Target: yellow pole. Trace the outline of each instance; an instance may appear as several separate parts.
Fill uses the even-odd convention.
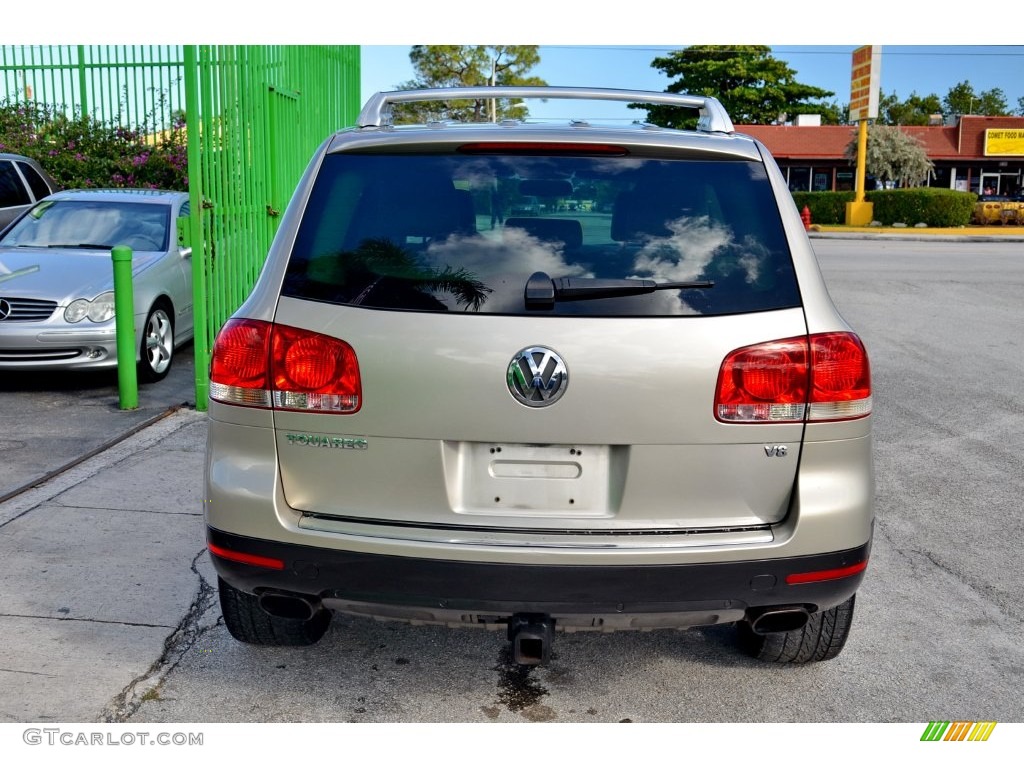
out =
[[[858,137],[857,166],[855,201],[846,203],[846,226],[867,226],[873,219],[873,204],[865,200],[867,142],[868,134],[868,123],[866,119],[859,120]]]
[[[867,137],[868,121],[863,119],[859,121],[858,139],[857,162],[856,193],[855,202],[859,203],[863,203],[865,199],[866,167]]]

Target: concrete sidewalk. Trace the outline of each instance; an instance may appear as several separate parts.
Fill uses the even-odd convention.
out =
[[[0,503],[0,713],[0,722],[120,722],[132,713],[155,684],[220,616],[215,604],[215,576],[206,553],[201,504],[206,415],[191,409],[180,409],[41,484]]]

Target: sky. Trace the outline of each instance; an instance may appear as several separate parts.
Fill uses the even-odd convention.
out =
[[[894,92],[903,100],[915,92],[922,96],[934,93],[942,99],[951,88],[966,79],[977,93],[997,87],[1005,92],[1010,109],[1015,109],[1019,98],[1024,97],[1024,45],[986,46],[882,45],[881,86],[885,95]],[[540,64],[530,72],[552,85],[587,86],[663,91],[672,80],[650,65],[654,58],[688,46],[686,41],[669,46],[588,44],[541,45]],[[836,95],[827,100],[847,104],[850,99],[851,53],[857,45],[782,45],[773,45],[772,55],[796,69],[798,82],[832,91]],[[410,45],[371,45],[362,47],[362,100],[380,90],[393,90],[398,84],[412,79],[414,74],[409,58]],[[636,120],[644,114],[618,104],[586,105],[587,115],[576,114],[574,102],[534,102],[529,105],[531,117],[548,118],[588,117],[609,120]],[[770,38],[759,44],[771,44]]]
[[[482,0],[438,0],[400,3],[293,0],[278,6],[241,6],[221,0],[176,0],[172,16],[141,16],[137,0],[100,0],[88,5],[76,0],[48,0],[45,18],[32,3],[8,3],[0,33],[0,44],[108,43],[113,44],[356,44],[362,46],[362,100],[414,77],[407,53],[413,44],[533,44],[541,46],[541,63],[532,72],[552,85],[592,86],[663,91],[670,80],[649,64],[654,57],[694,44],[766,44],[797,72],[797,81],[832,91],[840,104],[849,102],[850,51],[864,44],[882,45],[881,87],[886,94],[895,91],[900,98],[935,93],[940,96],[965,79],[978,91],[1001,87],[1012,109],[1024,94],[1024,52],[1019,13],[1005,12],[1002,5],[973,6],[963,0],[930,0],[926,5],[879,0],[827,4],[796,0],[638,0],[603,3],[559,0],[516,0],[499,4]],[[612,104],[587,106],[586,117],[633,120],[642,113]],[[538,117],[579,117],[563,102],[531,103],[531,115]]]

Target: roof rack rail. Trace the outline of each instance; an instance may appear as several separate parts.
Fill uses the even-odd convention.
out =
[[[553,99],[579,99],[621,101],[675,106],[698,109],[700,113],[697,130],[705,132],[733,133],[734,126],[726,110],[716,98],[661,92],[579,87],[497,86],[478,86],[478,87],[444,88],[379,92],[369,98],[357,119],[357,127],[362,128],[382,127],[391,125],[392,104],[420,101],[441,101],[453,99],[521,99],[530,98]]]

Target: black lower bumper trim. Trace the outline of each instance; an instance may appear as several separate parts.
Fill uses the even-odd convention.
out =
[[[796,585],[786,584],[786,575],[843,569],[868,560],[870,542],[850,550],[803,557],[716,563],[665,565],[529,565],[473,562],[387,556],[294,545],[246,537],[208,528],[208,542],[225,549],[285,562],[282,570],[244,564],[212,556],[217,573],[234,587],[253,594],[268,590],[280,590],[321,599],[335,599],[380,605],[459,610],[480,613],[653,613],[678,611],[743,609],[780,605],[802,605],[813,611],[839,604],[853,595],[863,579],[863,571],[847,577]]]

